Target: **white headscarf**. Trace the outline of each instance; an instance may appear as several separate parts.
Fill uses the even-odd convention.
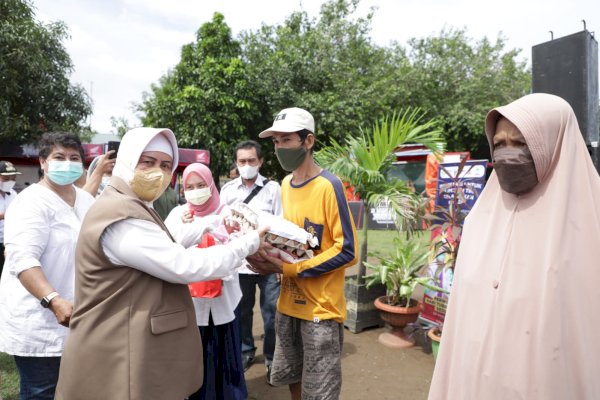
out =
[[[515,195],[502,191],[495,171],[465,222],[440,348],[429,395],[430,400],[508,399],[581,400],[600,399],[600,342],[597,335],[600,330],[600,303],[598,250],[600,246],[600,181],[580,132],[574,112],[567,102],[556,96],[545,94],[532,94],[491,111],[487,116],[486,131],[491,148],[497,119],[501,115],[513,123],[523,135],[532,154],[539,182],[529,193]]]
[[[173,158],[172,173],[177,167],[179,159],[177,142],[174,134],[170,129],[141,127],[142,128],[135,128],[129,131],[124,135],[120,144],[113,173],[113,175],[122,178],[125,182],[129,184],[133,178],[135,169],[139,161],[141,155],[150,143],[161,143],[153,140],[157,135],[163,135],[170,142]]]

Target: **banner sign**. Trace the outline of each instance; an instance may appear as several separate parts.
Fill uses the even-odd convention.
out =
[[[394,218],[392,211],[384,202],[378,206],[369,208],[370,217],[369,215],[368,228],[370,230],[392,230],[396,229]],[[355,225],[357,229],[362,229],[364,217],[363,213],[364,211],[364,203],[361,201],[348,201],[351,213],[354,219]]]
[[[437,188],[435,202],[435,206],[439,206],[448,208],[454,197],[457,187],[462,188],[466,205],[462,208],[466,214],[471,209],[482,190],[485,184],[487,160],[470,160],[465,162],[459,177],[458,175],[461,163],[460,162],[450,163],[442,163],[439,168],[438,173]],[[458,199],[460,205],[462,200]]]
[[[437,191],[434,205],[448,208],[454,199],[457,189],[461,187],[464,199],[457,199],[461,207],[461,212],[468,213],[475,203],[485,184],[487,160],[469,160],[464,163],[464,167],[460,170],[460,162],[441,164],[438,172]],[[426,289],[424,293],[423,308],[420,318],[428,322],[436,324],[443,324],[448,300],[448,294]],[[451,290],[453,277],[453,269],[443,269],[443,260],[434,262],[430,266],[430,276],[435,277],[435,284],[449,291]]]

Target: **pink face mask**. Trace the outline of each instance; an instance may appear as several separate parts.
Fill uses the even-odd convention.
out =
[[[504,147],[493,150],[493,163],[501,188],[506,192],[518,195],[523,194],[528,192],[536,186],[538,182],[535,166],[531,152],[525,145],[521,147]]]

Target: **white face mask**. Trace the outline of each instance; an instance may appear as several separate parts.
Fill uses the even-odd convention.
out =
[[[258,173],[259,168],[258,164],[257,166],[251,166],[247,164],[247,165],[237,167],[240,175],[243,179],[252,179],[256,177]]]
[[[15,185],[16,181],[15,181],[9,180],[11,181],[6,181],[0,182],[0,191],[7,192],[7,193],[11,191]]]
[[[184,191],[185,197],[188,202],[194,205],[202,205],[208,201],[212,195],[209,187],[205,187],[203,188],[186,191]]]

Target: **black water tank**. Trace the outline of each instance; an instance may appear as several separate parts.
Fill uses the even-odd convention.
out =
[[[599,139],[598,102],[598,43],[589,31],[584,31],[533,46],[532,51],[532,88],[534,93],[548,93],[557,95],[568,101],[574,110],[583,136],[588,147],[596,147]]]

